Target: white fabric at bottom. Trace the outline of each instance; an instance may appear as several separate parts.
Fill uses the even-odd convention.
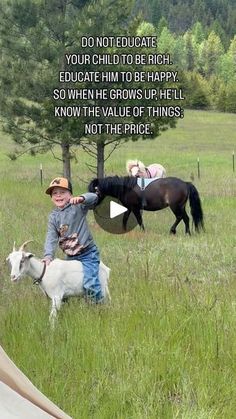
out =
[[[50,415],[36,406],[26,399],[21,396],[5,384],[2,382],[0,382],[0,418],[3,419],[53,419],[54,417]]]
[[[11,419],[15,418],[22,419],[48,419],[52,418],[57,419],[71,419],[71,417],[65,413],[36,388],[28,378],[16,366],[0,346],[0,385],[1,383],[0,392],[0,419]],[[21,409],[25,406],[25,410],[22,416],[20,409]],[[37,413],[33,415],[34,410]],[[25,399],[25,405],[23,402]]]

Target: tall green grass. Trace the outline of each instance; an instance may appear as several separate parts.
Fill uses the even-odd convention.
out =
[[[164,418],[203,419],[235,418],[236,405],[235,368],[236,346],[235,208],[236,184],[232,168],[231,155],[236,143],[236,115],[189,111],[174,130],[169,130],[156,140],[126,144],[112,155],[106,166],[106,174],[124,174],[126,158],[138,158],[146,163],[159,162],[167,168],[168,174],[180,177],[189,181],[193,173],[195,184],[201,196],[205,218],[206,232],[185,237],[183,225],[178,226],[176,237],[169,236],[169,229],[174,219],[169,209],[153,213],[144,213],[145,233],[140,232],[138,228],[125,235],[112,235],[101,230],[96,224],[92,212],[89,216],[90,226],[101,252],[102,259],[111,269],[110,289],[112,297],[112,304],[101,307],[87,306],[83,300],[71,299],[60,311],[55,331],[51,331],[48,324],[49,302],[28,277],[17,284],[11,284],[5,258],[11,250],[14,239],[18,245],[29,239],[36,240],[28,248],[38,256],[42,256],[48,214],[51,208],[50,200],[43,191],[51,178],[61,173],[60,163],[47,154],[35,157],[24,156],[19,160],[12,162],[5,156],[14,146],[4,136],[0,148],[0,185],[1,195],[0,218],[1,243],[0,254],[0,335],[2,346],[13,360],[41,391],[76,419],[144,419]],[[85,182],[92,177],[86,165],[91,160],[78,148],[78,164],[73,163],[73,181],[76,194],[86,190]],[[40,162],[44,169],[44,187],[40,187],[39,174]],[[201,161],[201,179],[197,178],[197,157]]]

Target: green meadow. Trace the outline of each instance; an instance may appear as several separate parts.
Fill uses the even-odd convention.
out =
[[[110,286],[111,303],[100,307],[88,306],[83,300],[72,299],[61,308],[54,332],[50,329],[48,321],[50,303],[28,277],[15,284],[11,283],[6,258],[11,251],[14,240],[19,247],[26,240],[35,240],[28,247],[37,257],[42,257],[48,214],[52,207],[50,199],[44,192],[51,179],[61,174],[61,163],[50,154],[34,156],[25,155],[13,162],[6,156],[15,150],[15,144],[0,131],[0,228],[1,236],[0,259],[0,342],[6,352],[16,364],[43,393],[75,419],[234,419],[236,410],[236,175],[232,167],[232,153],[236,148],[236,115],[210,112],[186,111],[185,118],[179,121],[176,128],[166,131],[157,139],[125,143],[114,152],[106,163],[106,175],[125,175],[125,160],[138,158],[146,164],[161,163],[169,174],[194,183],[201,197],[207,231],[185,237],[183,222],[178,226],[176,237],[168,234],[175,218],[169,209],[143,214],[146,231],[142,233],[138,227],[124,235],[112,235],[100,229],[94,219],[93,212],[89,213],[89,222],[104,263],[111,268]],[[88,169],[91,159],[79,147],[74,150],[77,160],[72,163],[74,194],[85,193],[88,181],[94,176]],[[43,186],[40,185],[39,165],[43,164]],[[197,158],[200,162],[200,180],[197,171]],[[54,152],[60,158],[60,150]]]

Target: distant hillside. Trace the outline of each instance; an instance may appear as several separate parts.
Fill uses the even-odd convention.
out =
[[[208,32],[214,30],[221,38],[223,43],[227,45],[232,38],[236,31],[236,0],[136,0],[135,5],[135,14],[142,12],[144,18],[155,26],[157,27],[161,18],[165,18],[168,24],[170,31],[179,34],[183,33],[194,25],[197,21],[201,23],[204,29]]]

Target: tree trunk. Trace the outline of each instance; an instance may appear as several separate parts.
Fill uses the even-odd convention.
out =
[[[62,144],[62,151],[63,169],[63,176],[71,180],[71,170],[70,153],[70,148],[69,144]]]
[[[61,11],[63,25],[61,25],[61,29],[62,31],[60,35],[61,37],[61,43],[62,51],[60,59],[60,71],[65,71],[66,67],[65,62],[65,54],[66,50],[65,43],[65,33],[64,29],[65,25],[65,16],[66,12],[67,2],[66,0],[62,0],[59,2],[59,8]],[[62,139],[61,146],[62,150],[63,172],[63,176],[70,180],[71,182],[71,174],[70,153],[70,147],[68,143],[64,143]],[[60,87],[65,88],[65,83],[62,83]]]
[[[97,177],[99,178],[103,178],[104,176],[104,147],[105,149],[104,143],[100,142],[98,142],[97,145]]]

